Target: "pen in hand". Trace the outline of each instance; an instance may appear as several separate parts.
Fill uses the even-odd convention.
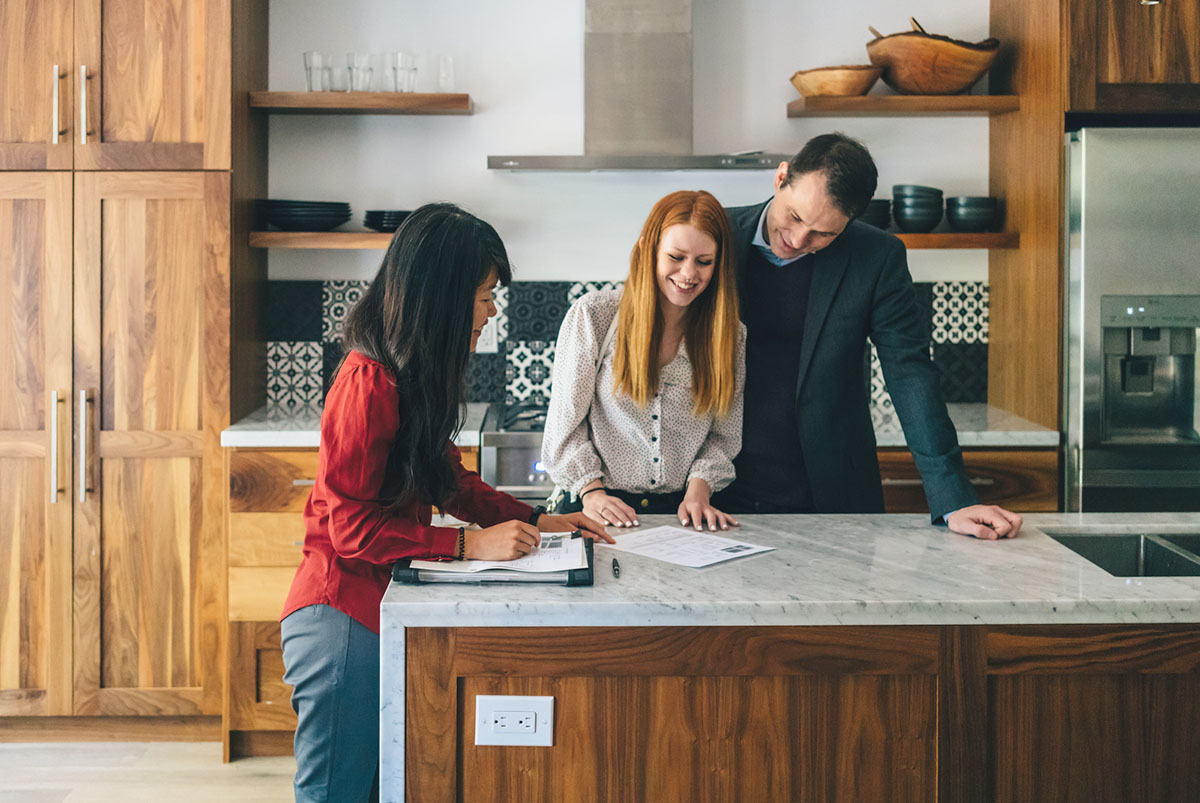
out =
[[[614,557],[612,560],[612,573],[615,578],[619,578],[620,574],[620,566],[617,559]]]

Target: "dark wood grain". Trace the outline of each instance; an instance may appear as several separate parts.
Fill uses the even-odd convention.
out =
[[[1052,512],[1058,510],[1058,450],[985,450],[969,449],[962,452],[968,476],[982,503],[1000,505],[1011,510]],[[880,464],[886,510],[890,513],[915,512],[929,512],[919,473],[907,449],[880,449],[877,453]]]
[[[318,452],[309,448],[301,450],[237,451],[230,455],[229,499],[230,513],[302,511],[312,488],[311,484],[293,484],[297,481],[309,482],[316,479]]]
[[[988,753],[987,733],[988,703],[987,681],[985,674],[986,658],[984,638],[985,628],[977,626],[951,626],[942,628],[937,700],[938,718],[938,800],[985,803],[989,798],[989,762],[980,759]]]
[[[990,627],[986,637],[988,672],[992,675],[1056,674],[1106,674],[1149,673],[1183,674],[1200,672],[1200,627],[1185,625],[1120,625]]]

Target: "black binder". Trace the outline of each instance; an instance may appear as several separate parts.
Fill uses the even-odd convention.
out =
[[[594,581],[594,547],[592,539],[586,538],[583,545],[587,563],[585,568],[554,572],[526,572],[498,569],[469,573],[455,573],[411,568],[409,559],[401,560],[394,564],[392,574],[394,582],[409,584],[448,583],[470,584],[489,583],[546,583],[570,586],[592,586]],[[577,531],[571,538],[582,537]]]

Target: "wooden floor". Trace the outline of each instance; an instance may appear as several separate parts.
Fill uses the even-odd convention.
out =
[[[293,801],[292,780],[295,770],[294,758],[248,758],[225,764],[221,761],[221,744],[212,742],[164,742],[148,743],[126,742],[64,743],[0,743],[0,803],[62,803],[148,801],[223,803]]]

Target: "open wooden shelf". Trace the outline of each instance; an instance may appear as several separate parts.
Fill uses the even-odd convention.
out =
[[[1019,247],[1019,234],[1015,232],[1000,232],[966,233],[947,232],[918,234],[895,233],[908,249],[1014,249]]]
[[[250,233],[250,246],[257,248],[332,249],[387,249],[393,234],[359,231],[305,232],[259,231]],[[983,233],[948,233],[912,234],[896,233],[908,249],[1013,249],[1019,247],[1019,234],[1015,232]]]
[[[286,92],[250,91],[250,106],[272,114],[363,114],[424,115],[468,115],[473,113],[473,102],[469,94],[459,93],[338,92]]]
[[[954,95],[932,96],[904,95],[867,95],[863,96],[802,96],[788,104],[787,113],[788,118],[824,116],[979,116],[1016,112],[1019,108],[1019,98],[1015,95]]]
[[[380,233],[369,231],[292,232],[280,231],[257,231],[250,233],[249,245],[254,248],[332,249],[386,249],[392,238],[392,233]]]

